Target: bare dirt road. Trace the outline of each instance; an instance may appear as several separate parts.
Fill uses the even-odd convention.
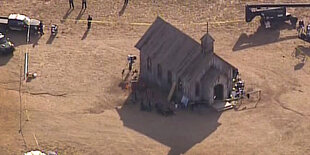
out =
[[[131,0],[125,10],[123,16],[118,16],[123,4],[123,0],[90,0],[86,12],[80,11],[81,5],[80,1],[75,0],[75,9],[70,12],[67,0],[1,0],[0,5],[0,15],[5,16],[11,13],[21,13],[44,21],[46,34],[39,38],[31,37],[31,45],[26,45],[24,34],[10,35],[17,48],[13,57],[0,57],[0,154],[17,154],[34,149],[47,150],[56,150],[61,154],[74,155],[89,154],[200,154],[310,154],[310,67],[308,62],[302,63],[292,55],[296,46],[301,46],[309,58],[309,44],[297,39],[295,29],[284,29],[277,31],[260,31],[256,23],[249,24],[242,22],[223,24],[211,24],[215,21],[239,20],[244,18],[244,4],[250,1],[200,0],[183,1],[177,0],[154,1],[144,0]],[[206,32],[205,22],[209,21],[209,31],[215,39],[215,52],[238,68],[248,88],[257,88],[262,90],[262,99],[257,108],[240,111],[229,111],[218,113],[211,109],[201,108],[195,112],[179,111],[175,116],[164,117],[157,114],[140,111],[138,104],[126,104],[129,93],[120,89],[121,73],[126,64],[127,54],[139,54],[134,46],[147,29],[149,23],[153,22],[157,14],[198,41]],[[23,63],[24,53],[27,49],[30,54],[29,71],[39,73],[37,79],[27,83],[22,83],[21,93],[22,111],[20,116],[20,101],[19,88],[20,70]],[[295,15],[306,20],[310,9],[304,8],[289,10]],[[56,38],[50,37],[49,29],[51,24],[59,24],[59,32]],[[89,14],[93,17],[94,22],[91,29],[87,32],[85,20]],[[23,137],[19,132],[21,125]],[[260,0],[255,2],[273,2]],[[136,22],[145,23],[137,26]],[[117,109],[114,107],[124,105]]]

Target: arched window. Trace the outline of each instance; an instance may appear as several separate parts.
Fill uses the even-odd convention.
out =
[[[147,70],[150,71],[152,70],[152,66],[151,59],[149,56],[147,59]]]
[[[200,86],[199,82],[196,82],[195,87],[195,95],[198,96],[200,95]]]
[[[168,79],[167,77],[168,81],[168,84],[172,84],[172,75],[171,71],[168,71],[168,76],[167,74]]]
[[[157,69],[158,67],[157,74],[159,79],[163,78],[162,77],[162,68],[160,64],[158,64]]]

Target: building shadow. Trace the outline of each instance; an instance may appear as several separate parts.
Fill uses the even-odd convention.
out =
[[[13,43],[15,47],[22,45],[26,45],[27,43],[27,31],[15,31],[10,30],[6,31],[6,34],[5,34],[7,38],[9,38],[12,43]],[[28,44],[31,44],[36,45],[41,37],[41,35],[37,33],[30,33],[29,42]]]
[[[69,8],[63,17],[61,21],[61,23],[64,23],[65,21],[71,13],[73,10],[74,9]]]
[[[125,2],[122,8],[119,13],[119,16],[122,16],[124,13],[128,4],[128,3]]]
[[[170,147],[169,155],[177,155],[185,153],[195,145],[201,142],[214,132],[221,124],[217,121],[222,114],[212,109],[205,106],[198,107],[193,111],[178,110],[175,115],[170,115],[170,117],[165,117],[153,111],[141,111],[139,100],[143,101],[143,100],[139,92],[135,97],[133,92],[125,102],[121,108],[117,108],[117,111],[124,125],[125,126],[149,137],[169,147]],[[137,98],[137,100],[133,100],[133,98]]]
[[[284,29],[290,29],[293,27],[292,26],[286,23],[286,24],[276,29],[265,29],[264,27],[260,26],[254,34],[247,35],[246,33],[242,33],[235,44],[232,49],[234,52],[237,51],[253,47],[265,45],[278,42],[288,40],[295,39],[297,38],[297,34],[296,36],[288,36],[281,38],[280,37],[280,31]]]
[[[82,40],[86,39],[90,30],[91,29],[87,29],[84,33],[81,39]]]
[[[78,21],[78,19],[79,21],[85,12],[85,9],[81,9],[78,15],[75,20],[75,25]]]
[[[2,66],[6,65],[9,61],[14,55],[13,52],[12,53],[6,54],[1,54],[0,57],[0,66]]]

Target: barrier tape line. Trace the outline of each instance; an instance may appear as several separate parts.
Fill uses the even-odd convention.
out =
[[[93,23],[108,24],[113,25],[121,24],[137,26],[148,26],[152,25],[152,23],[144,22],[136,22],[124,23],[120,22],[104,21],[100,21],[92,20],[92,24]],[[176,25],[207,25],[208,23],[211,24],[222,24],[235,23],[244,22],[244,20],[238,19],[237,20],[223,21],[215,21],[199,23],[192,22],[188,24],[173,24]],[[83,22],[87,22],[87,20],[83,20],[69,19],[64,19],[60,21],[68,21]]]

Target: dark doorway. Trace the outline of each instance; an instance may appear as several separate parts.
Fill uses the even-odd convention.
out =
[[[214,100],[223,100],[224,99],[223,92],[223,85],[221,84],[219,84],[215,86],[214,89]]]

